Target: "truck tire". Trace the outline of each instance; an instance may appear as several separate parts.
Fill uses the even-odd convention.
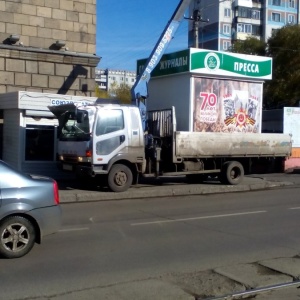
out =
[[[116,192],[121,192],[125,191],[132,185],[133,179],[133,175],[131,170],[126,165],[120,164],[115,164],[111,169],[108,175],[108,186],[111,191]]]
[[[244,169],[241,163],[240,163],[236,161],[229,161],[224,163],[220,176],[220,181],[225,184],[237,185],[242,182],[242,181],[244,177]]]

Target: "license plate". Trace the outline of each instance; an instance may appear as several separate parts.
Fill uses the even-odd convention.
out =
[[[63,164],[63,170],[72,171],[73,169],[72,165]]]

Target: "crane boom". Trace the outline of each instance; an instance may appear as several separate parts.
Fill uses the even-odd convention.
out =
[[[159,62],[161,58],[176,32],[184,16],[185,12],[192,0],[181,0],[178,5],[157,42],[145,64],[143,69],[138,76],[136,81],[131,90],[131,95],[133,104],[139,107],[141,114],[143,120],[145,118],[146,110],[146,100],[148,96],[148,83],[150,79],[151,73],[156,66]]]

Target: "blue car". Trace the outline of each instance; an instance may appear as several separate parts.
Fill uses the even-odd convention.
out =
[[[35,175],[24,174],[19,172],[4,162],[0,160],[0,256],[6,258],[18,258],[27,254],[33,247],[35,243],[41,243],[44,236],[57,232],[61,225],[61,208],[59,202],[59,194],[57,182],[51,178]]]

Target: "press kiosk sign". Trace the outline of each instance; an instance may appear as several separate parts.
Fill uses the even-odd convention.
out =
[[[163,108],[164,103],[177,107],[178,125],[184,130],[207,132],[244,132],[261,133],[263,81],[272,79],[272,58],[264,57],[191,48],[175,53],[165,55],[153,73],[153,80],[149,88],[150,96],[148,102],[149,110]]]
[[[234,53],[220,52],[214,52],[205,50],[191,49],[191,64],[190,69],[193,73],[202,74],[208,75],[208,74],[220,76],[227,76],[241,78],[248,78],[264,80],[267,79],[272,79],[272,59],[267,57],[254,56],[250,55],[243,55]]]

